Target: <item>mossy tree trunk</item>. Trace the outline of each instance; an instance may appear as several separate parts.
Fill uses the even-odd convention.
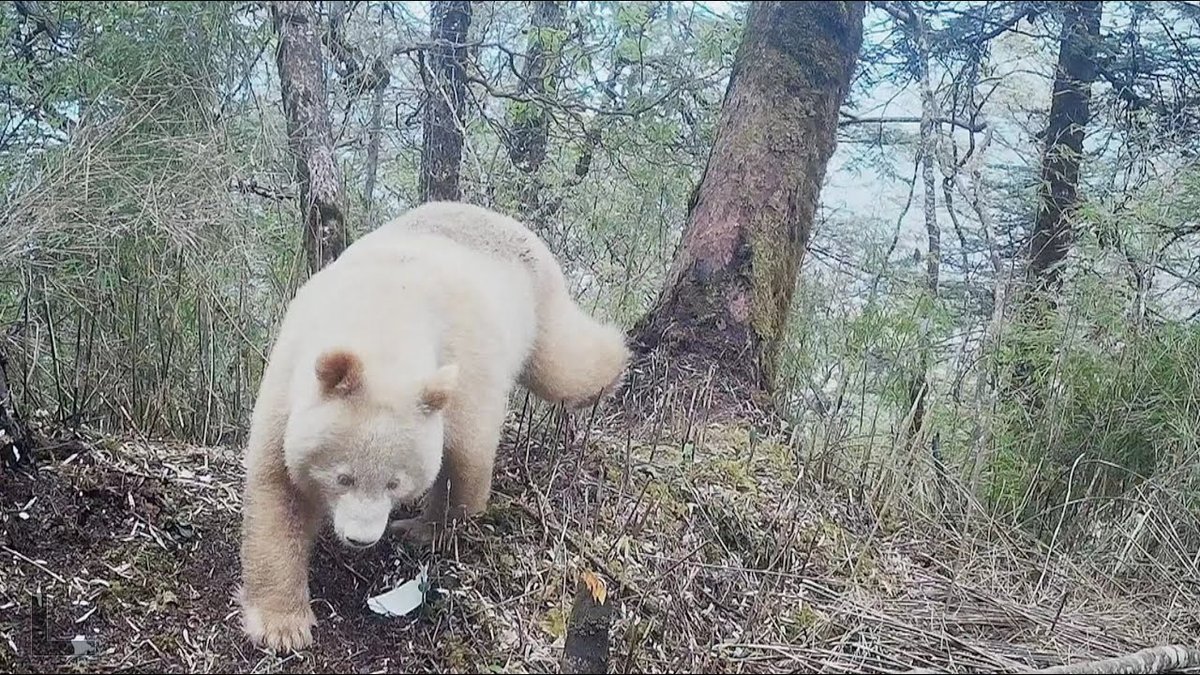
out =
[[[550,119],[548,99],[557,93],[559,63],[564,39],[563,31],[565,18],[564,3],[551,0],[535,3],[531,16],[531,24],[526,54],[518,91],[520,98],[509,107],[513,121],[508,151],[514,166],[523,172],[533,174],[539,170],[546,157]]]
[[[283,108],[287,123],[288,145],[295,162],[300,186],[300,208],[305,225],[304,242],[309,271],[313,274],[338,257],[347,245],[347,230],[345,221],[344,195],[340,171],[334,156],[331,126],[328,110],[318,19],[314,3],[306,1],[276,1],[271,4],[273,24],[278,37],[277,64],[279,70]]]
[[[835,148],[837,123],[862,46],[863,2],[754,2],[751,7],[722,108],[716,140],[690,208],[686,226],[666,284],[652,309],[633,327],[633,343],[642,355],[653,352],[676,367],[712,366],[728,389],[747,395],[767,394],[775,387],[776,365],[800,263],[808,240],[828,162]]]
[[[425,102],[423,124],[423,142],[419,191],[421,201],[458,201],[461,197],[460,177],[464,136],[463,131],[467,90],[466,66],[468,55],[467,38],[471,20],[471,3],[459,1],[433,1],[431,5],[431,34],[432,46],[424,57],[424,66],[421,71],[425,90]]]
[[[543,180],[539,174],[547,154],[551,118],[550,111],[552,98],[557,94],[562,47],[565,41],[564,26],[566,15],[562,2],[550,1],[534,3],[525,59],[521,74],[517,100],[510,105],[511,131],[507,146],[509,157],[515,167],[526,175],[519,181],[518,192],[520,213],[540,231],[561,202],[542,203]]]

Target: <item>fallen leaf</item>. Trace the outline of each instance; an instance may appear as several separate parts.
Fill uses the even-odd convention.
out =
[[[606,586],[602,578],[590,571],[584,571],[581,576],[583,581],[587,586],[592,595],[593,599],[600,604],[604,604],[607,594]]]

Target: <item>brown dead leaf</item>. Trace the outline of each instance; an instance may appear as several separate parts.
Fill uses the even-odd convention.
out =
[[[602,578],[590,571],[584,571],[581,576],[583,581],[587,586],[592,595],[593,599],[599,604],[603,604],[607,596],[607,591],[605,583]]]

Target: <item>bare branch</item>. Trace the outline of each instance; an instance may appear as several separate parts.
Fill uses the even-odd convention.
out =
[[[231,181],[230,189],[237,192],[254,195],[275,201],[283,201],[295,198],[295,193],[289,190],[268,185],[262,185],[254,178],[245,179],[239,178],[235,178]]]
[[[840,127],[855,125],[876,124],[919,124],[922,119],[918,116],[888,116],[867,118],[855,116],[846,112],[842,112],[843,119],[838,122]],[[987,128],[985,122],[974,122],[943,116],[937,116],[932,120],[936,123],[953,125],[974,133],[981,133]]]

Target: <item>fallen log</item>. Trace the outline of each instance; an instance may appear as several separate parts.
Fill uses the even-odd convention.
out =
[[[1134,653],[1102,660],[1081,662],[1050,667],[1032,672],[1037,673],[1098,673],[1102,674],[1121,673],[1145,675],[1176,672],[1186,669],[1200,667],[1200,649],[1182,645],[1165,645],[1143,649]]]

